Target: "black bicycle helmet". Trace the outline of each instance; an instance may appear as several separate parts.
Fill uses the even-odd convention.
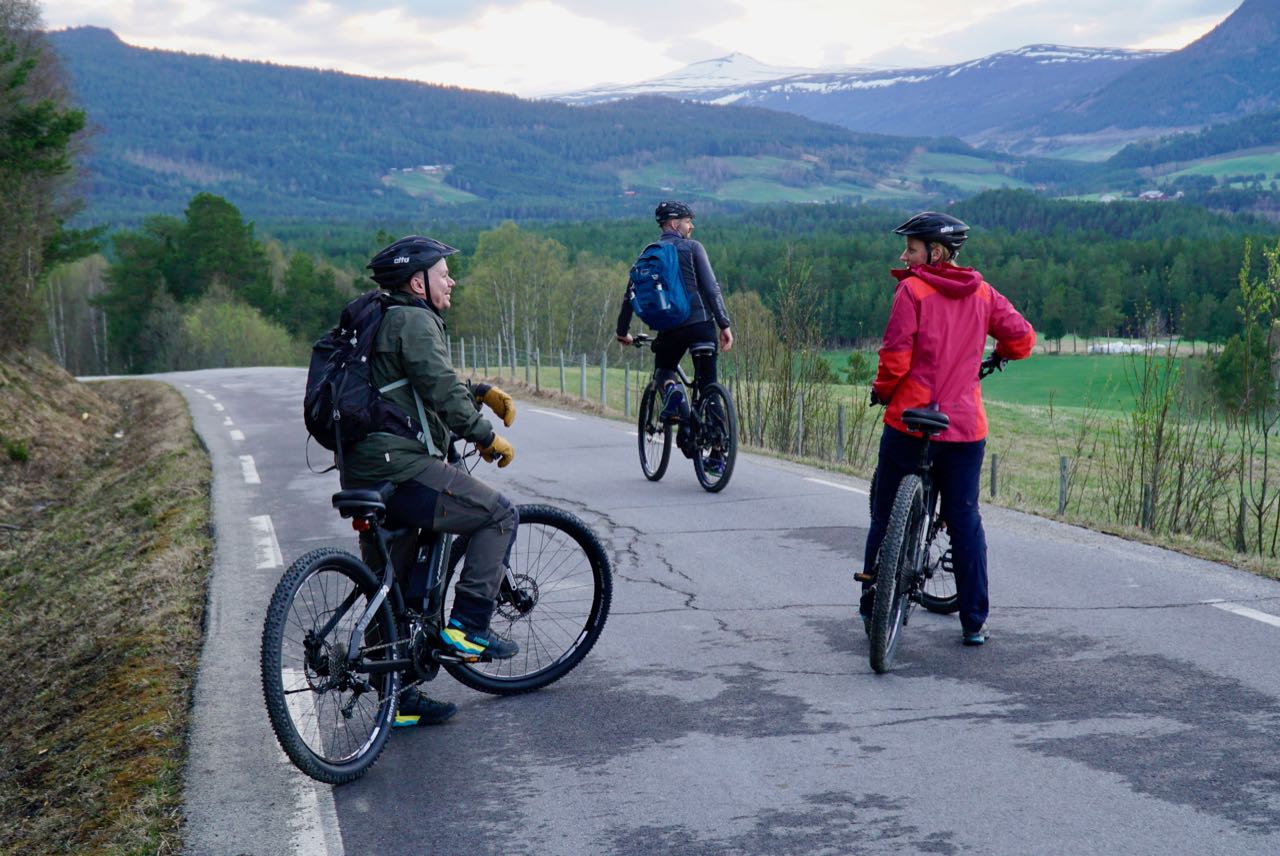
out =
[[[655,208],[655,217],[658,224],[662,224],[674,219],[681,219],[685,217],[693,218],[694,214],[693,210],[683,202],[671,200],[673,201],[663,201]]]
[[[969,226],[959,219],[944,213],[926,211],[915,215],[894,230],[895,233],[906,237],[913,237],[923,241],[927,244],[939,243],[946,247],[952,256],[958,253],[967,238]]]
[[[430,269],[442,258],[457,253],[457,249],[431,238],[414,235],[399,239],[378,252],[366,267],[372,271],[370,276],[382,289],[392,290],[400,287],[417,271]]]

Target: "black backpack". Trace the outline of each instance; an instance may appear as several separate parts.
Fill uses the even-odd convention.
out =
[[[370,361],[376,336],[386,308],[387,293],[375,289],[356,298],[344,308],[338,324],[313,345],[304,399],[304,422],[309,433],[325,448],[339,453],[374,432],[383,432],[421,441],[424,437],[421,424],[397,406],[383,399],[372,382]]]

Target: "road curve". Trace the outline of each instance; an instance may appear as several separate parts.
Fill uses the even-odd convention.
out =
[[[1280,585],[1230,568],[1001,509],[984,508],[990,548],[993,638],[985,649],[962,648],[957,620],[915,611],[891,675],[874,676],[857,622],[850,573],[867,525],[865,482],[745,454],[724,494],[706,495],[678,451],[662,483],[643,480],[629,426],[523,401],[509,436],[518,451],[513,467],[478,473],[518,502],[545,502],[572,509],[596,528],[615,562],[614,608],[600,643],[577,671],[547,691],[510,699],[484,697],[442,675],[428,690],[462,708],[447,726],[399,731],[366,778],[338,789],[316,785],[289,766],[267,726],[257,667],[259,636],[269,595],[288,561],[319,545],[354,546],[354,537],[328,505],[337,479],[308,473],[299,414],[303,372],[296,369],[227,369],[159,376],[185,394],[212,461],[216,552],[192,722],[186,800],[188,854],[615,854],[718,853],[1251,854],[1280,852],[1280,664]]]

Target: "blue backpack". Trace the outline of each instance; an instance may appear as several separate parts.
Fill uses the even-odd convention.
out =
[[[630,303],[635,314],[651,329],[660,332],[678,327],[686,321],[690,313],[690,301],[682,279],[676,245],[671,242],[654,242],[643,250],[630,270],[629,279]]]

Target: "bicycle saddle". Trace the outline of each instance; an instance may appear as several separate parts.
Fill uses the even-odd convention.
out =
[[[381,485],[376,489],[352,489],[340,491],[332,496],[332,506],[339,510],[341,517],[346,518],[380,512],[385,512],[385,503],[395,487],[389,481]]]
[[[935,409],[919,408],[911,408],[903,411],[901,419],[911,430],[921,432],[927,436],[941,432],[947,429],[949,425],[949,416]]]

